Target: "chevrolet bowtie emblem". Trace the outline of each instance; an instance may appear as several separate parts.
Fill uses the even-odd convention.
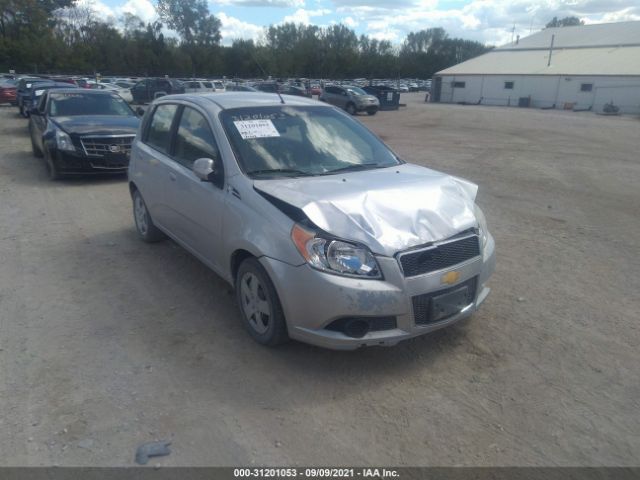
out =
[[[460,277],[460,272],[456,271],[451,271],[441,276],[441,283],[444,284],[448,285],[452,285],[458,281]]]

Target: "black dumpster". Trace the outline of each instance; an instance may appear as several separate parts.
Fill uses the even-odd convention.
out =
[[[380,110],[395,110],[399,109],[400,99],[400,93],[390,87],[386,86],[378,85],[380,86],[367,86],[363,88],[366,92],[377,97],[380,103]]]

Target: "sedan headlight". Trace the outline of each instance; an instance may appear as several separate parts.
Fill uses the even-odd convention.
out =
[[[486,219],[484,214],[480,208],[475,204],[474,209],[475,216],[478,222],[479,236],[480,236],[481,246],[484,250],[488,237],[488,229]]]
[[[59,150],[68,151],[75,151],[75,148],[68,134],[60,130],[56,130],[55,139],[56,137],[56,145]]]
[[[292,240],[298,250],[310,266],[319,270],[345,276],[355,276],[363,278],[381,278],[380,269],[373,255],[366,247],[339,240],[324,237],[297,224],[295,224],[291,232]]]

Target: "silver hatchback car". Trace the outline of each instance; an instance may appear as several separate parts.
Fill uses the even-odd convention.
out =
[[[374,345],[390,345],[449,325],[473,313],[488,296],[487,281],[495,268],[494,243],[481,210],[475,205],[476,184],[403,161],[358,121],[334,107],[308,99],[267,93],[231,93],[165,96],[153,102],[145,116],[132,147],[129,174],[135,224],[143,240],[153,242],[169,236],[234,286],[242,319],[253,338],[264,345],[276,345],[290,338],[329,348],[348,349]]]

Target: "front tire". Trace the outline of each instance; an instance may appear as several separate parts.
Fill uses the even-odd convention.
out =
[[[36,144],[33,137],[33,132],[30,124],[30,136],[33,155],[38,158],[42,158],[43,157],[43,153],[42,151]]]
[[[276,346],[286,342],[289,338],[284,314],[275,288],[267,273],[256,258],[248,258],[242,262],[236,275],[235,287],[237,300],[245,326],[255,341],[266,346]]]
[[[350,114],[351,115],[356,115],[356,109],[355,104],[351,103],[348,103],[346,106],[346,112]]]
[[[45,150],[44,157],[46,169],[50,180],[55,181],[59,180],[62,177],[54,163],[51,154],[48,150]]]
[[[163,240],[166,236],[161,230],[156,227],[148,211],[145,203],[139,191],[135,189],[132,194],[134,219],[137,232],[142,240],[148,243],[153,243]]]

